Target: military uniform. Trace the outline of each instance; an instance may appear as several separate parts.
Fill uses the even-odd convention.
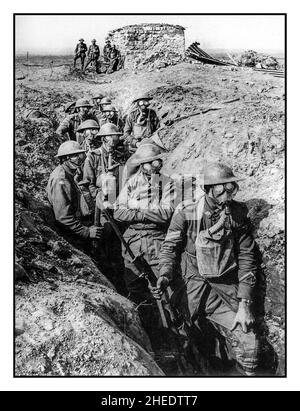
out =
[[[174,207],[175,195],[173,183],[167,176],[157,174],[150,176],[145,175],[140,169],[136,174],[131,177],[124,186],[117,201],[114,213],[114,217],[117,222],[122,223],[122,229],[125,230],[124,237],[135,256],[142,254],[145,259],[151,267],[157,277],[159,274],[158,268],[160,248],[166,234],[169,222],[174,211]],[[123,255],[125,266],[125,281],[127,289],[129,293],[128,297],[137,304],[142,323],[150,338],[153,349],[161,344],[160,316],[155,302],[148,288],[147,282],[139,277],[140,273],[133,264],[124,246],[123,248]]]
[[[178,206],[173,217],[165,240],[161,248],[160,261],[160,275],[166,276],[171,282],[178,271],[178,259],[182,252],[182,276],[185,283],[185,287],[188,303],[188,310],[191,321],[195,324],[200,324],[202,318],[206,318],[228,341],[237,362],[242,370],[252,375],[256,372],[258,365],[258,358],[260,343],[256,333],[252,330],[245,334],[239,327],[230,332],[238,307],[239,299],[251,299],[256,282],[257,266],[255,258],[255,243],[251,234],[251,226],[247,216],[247,209],[245,205],[235,201],[231,201],[231,213],[232,217],[231,232],[232,245],[225,250],[222,241],[220,247],[220,255],[226,256],[228,266],[223,275],[208,279],[203,277],[199,272],[196,251],[196,239],[200,230],[206,230],[213,226],[219,218],[219,210],[207,195],[196,202],[186,202]],[[207,270],[205,263],[206,253],[213,254],[212,244],[208,242],[207,248],[202,248],[202,259],[201,271]],[[202,216],[197,215],[197,211],[202,206]],[[215,264],[218,270],[219,260]],[[229,254],[232,258],[229,264]]]
[[[76,66],[76,62],[79,57],[81,61],[81,67],[82,71],[84,67],[84,62],[86,55],[87,50],[87,46],[85,43],[81,42],[77,44],[75,50],[74,63],[74,67]]]
[[[106,44],[103,49],[103,54],[105,61],[108,61],[109,59],[110,52],[112,48],[113,47],[109,44]]]
[[[135,140],[140,141],[145,138],[149,138],[159,127],[159,120],[155,111],[151,109],[147,109],[147,112],[144,117],[140,120],[140,110],[137,108],[127,116],[124,128],[124,139],[130,144]]]
[[[98,60],[100,56],[100,49],[98,45],[96,44],[91,44],[89,47],[88,52],[88,56],[87,61],[85,66],[85,70],[89,65],[91,63],[93,63],[97,72],[98,68]]]
[[[107,56],[109,63],[109,65],[107,69],[107,73],[111,73],[117,70],[120,55],[119,51],[115,48],[111,48],[108,52]]]
[[[83,144],[84,140],[84,136],[83,133],[76,132],[77,129],[81,123],[89,119],[95,120],[98,124],[98,120],[95,114],[90,112],[85,115],[80,114],[82,113],[77,113],[66,116],[57,129],[55,132],[61,136],[68,134],[70,140],[72,140],[76,141],[80,144]]]
[[[113,170],[109,172],[109,154],[103,146],[98,149],[89,152],[85,161],[83,172],[83,178],[86,182],[92,197],[95,201],[97,193],[101,196],[102,200],[109,200],[113,203],[119,194],[120,180],[120,170],[126,159],[126,153],[122,153],[115,150],[111,156],[111,165]],[[113,230],[111,226],[101,214],[100,219],[100,223],[103,228],[103,240],[102,247],[103,257],[105,260],[105,267],[103,270],[116,287],[118,291],[124,293],[124,280],[123,278],[124,266],[122,258],[120,241]],[[105,184],[104,180],[109,174],[111,179],[113,177],[114,192],[111,197],[106,198],[106,195],[102,191],[102,184]]]
[[[146,175],[140,170],[129,179],[122,189],[116,204],[116,208],[114,214],[116,221],[123,222],[126,229],[124,237],[128,242],[134,254],[138,254],[142,252],[145,258],[158,275],[158,259],[160,251],[160,247],[165,237],[170,220],[174,211],[175,203],[175,194],[173,181],[168,177],[161,174],[157,174],[150,176]],[[124,254],[125,264],[128,269],[128,279],[127,283],[128,289],[134,293],[141,287],[144,291],[143,282],[136,281],[138,274],[129,257],[124,248]],[[133,199],[133,205],[130,204]]]
[[[87,155],[84,166],[83,173],[83,179],[88,182],[88,186],[91,194],[94,199],[96,199],[97,191],[101,190],[101,175],[102,175],[108,172],[108,161],[109,155],[103,147],[99,147],[101,148],[95,150],[91,150]],[[125,164],[127,157],[127,153],[121,152],[115,150],[112,156],[112,164],[114,168],[112,172],[116,179],[116,198],[119,193],[119,173],[120,167],[114,167],[118,165],[121,166]]]
[[[60,233],[75,246],[88,251],[89,237],[89,227],[92,223],[89,213],[84,214],[81,205],[81,193],[74,179],[74,171],[73,173],[65,163],[61,165],[57,166],[50,176],[46,190],[47,192],[48,199],[53,209]]]
[[[123,129],[123,123],[121,119],[119,117],[117,111],[112,118],[110,118],[107,117],[105,112],[103,112],[97,117],[99,122],[99,125],[100,127],[107,123],[110,123],[114,124],[118,127],[120,131]]]

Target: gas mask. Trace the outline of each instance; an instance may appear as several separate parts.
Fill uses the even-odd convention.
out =
[[[141,100],[139,101],[138,102],[138,106],[141,113],[146,113],[150,104],[148,100]]]
[[[208,193],[209,197],[213,199],[220,206],[226,205],[227,204],[234,198],[238,191],[239,187],[237,183],[233,182],[229,182],[222,184],[212,185]]]
[[[71,156],[68,156],[68,161],[70,168],[75,169],[79,169],[82,165],[84,162],[86,157],[85,153],[82,153]]]
[[[113,152],[119,141],[119,137],[117,136],[105,136],[103,140],[103,146],[105,150],[109,153]]]
[[[154,174],[158,174],[160,171],[163,165],[162,160],[158,159],[156,159],[151,162],[143,163],[141,167],[143,172],[148,175]]]

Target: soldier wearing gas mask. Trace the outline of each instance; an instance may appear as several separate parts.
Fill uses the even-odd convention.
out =
[[[189,317],[192,325],[201,328],[204,319],[224,338],[231,354],[237,365],[237,372],[243,375],[254,376],[258,374],[261,343],[261,339],[256,331],[257,325],[253,313],[253,293],[256,282],[258,269],[255,252],[256,245],[252,235],[250,222],[247,216],[248,211],[245,204],[234,200],[235,195],[239,189],[238,182],[241,178],[236,177],[228,166],[218,163],[214,163],[207,166],[204,170],[202,187],[205,194],[197,201],[187,201],[180,204],[176,209],[170,224],[168,232],[161,249],[160,258],[160,275],[154,295],[158,298],[173,281],[176,276],[177,261],[181,259],[182,277],[185,283]]]

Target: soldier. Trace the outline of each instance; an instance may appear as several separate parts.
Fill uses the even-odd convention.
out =
[[[103,49],[103,53],[104,59],[106,62],[109,61],[109,56],[112,46],[111,48],[111,43],[109,39],[106,39],[105,42],[106,43]]]
[[[100,49],[98,45],[96,43],[96,39],[94,39],[91,41],[92,43],[89,47],[88,52],[88,56],[84,71],[86,70],[90,63],[94,64],[96,72],[98,72],[98,60],[100,56]]]
[[[103,110],[104,112],[105,107],[111,105],[112,102],[110,98],[106,97],[103,97],[98,103],[98,108],[97,112],[94,113],[96,114],[99,124],[104,114]]]
[[[88,253],[90,252],[91,243],[89,239],[101,239],[102,229],[91,224],[89,209],[90,203],[86,204],[86,211],[79,206],[82,195],[80,187],[76,181],[76,176],[82,165],[86,156],[84,151],[76,141],[66,141],[60,145],[56,156],[60,161],[60,165],[57,166],[51,174],[47,186],[47,193],[48,199],[53,208],[54,213],[60,233],[70,242],[76,247]],[[85,196],[84,200],[88,201]]]
[[[112,202],[114,202],[119,194],[119,176],[120,166],[125,164],[128,157],[128,154],[124,148],[121,152],[115,148],[119,145],[119,139],[122,134],[114,124],[110,123],[106,123],[101,127],[99,133],[94,137],[100,138],[102,142],[101,147],[88,153],[85,161],[84,168],[83,178],[88,184],[89,189],[92,196],[95,200],[98,191],[101,191],[103,186],[102,182],[103,182],[108,172],[112,172],[115,178],[116,188]]]
[[[108,58],[109,65],[107,69],[107,73],[109,74],[117,70],[118,65],[120,56],[120,52],[117,49],[115,45],[113,45],[109,51],[107,56]]]
[[[124,138],[129,145],[131,152],[135,152],[137,147],[141,140],[145,138],[149,138],[159,127],[159,120],[155,111],[149,108],[149,102],[153,98],[144,94],[132,101],[133,104],[136,104],[136,108],[127,116],[124,128]]]
[[[116,125],[120,131],[122,131],[123,125],[122,120],[119,118],[117,109],[114,106],[110,105],[105,105],[102,111],[103,114],[99,122],[100,127],[106,123],[111,123]]]
[[[89,151],[94,148],[93,146],[94,138],[98,132],[100,128],[98,123],[94,120],[88,120],[85,121],[80,124],[76,131],[77,137],[77,141],[86,152]]]
[[[76,46],[74,54],[74,69],[76,66],[76,62],[79,57],[81,61],[81,70],[83,70],[84,66],[84,62],[86,55],[87,50],[87,46],[84,42],[84,39],[80,38],[82,39],[79,39],[79,43]]]
[[[120,170],[127,158],[126,153],[118,151],[116,148],[119,142],[119,138],[121,134],[116,126],[111,123],[107,123],[101,127],[97,137],[102,139],[102,144],[100,148],[95,150],[91,150],[87,155],[84,166],[83,179],[91,194],[94,199],[99,199],[98,210],[105,204],[109,209],[110,203],[114,202],[119,194],[119,188]],[[102,270],[114,284],[119,292],[124,293],[125,289],[123,276],[124,268],[121,252],[121,246],[118,238],[110,225],[101,214],[101,210],[99,222],[103,227],[103,241],[102,250],[99,250],[102,254],[101,260],[106,262],[103,265]]]
[[[156,146],[152,145],[143,145],[137,151],[134,161],[139,167],[137,173],[131,176],[123,188],[115,205],[114,217],[117,222],[123,223],[125,231],[124,237],[135,255],[142,254],[152,268],[157,278],[159,274],[158,266],[160,249],[175,207],[175,195],[173,183],[168,177],[161,174],[161,170],[164,156]],[[125,278],[126,286],[129,292],[129,298],[138,305],[143,324],[150,337],[153,346],[157,345],[157,328],[159,315],[156,309],[156,305],[145,280],[140,278],[140,274],[132,262],[125,248],[123,248],[123,255],[125,266]]]
[[[104,97],[104,93],[103,95],[101,92],[98,92],[94,93],[92,98],[94,106],[95,112],[96,115],[97,113],[100,109],[100,105],[101,101]]]
[[[197,202],[189,201],[181,203],[176,209],[160,253],[160,277],[157,282],[156,292],[160,295],[167,286],[171,284],[176,274],[176,262],[182,258],[182,275],[186,285],[186,289],[190,319],[195,326],[201,329],[201,324],[204,320],[209,322],[227,341],[235,357],[239,372],[245,375],[252,376],[257,374],[260,345],[260,341],[256,332],[255,319],[252,313],[252,297],[257,275],[257,262],[255,256],[255,243],[251,234],[251,225],[247,215],[247,207],[243,203],[232,200],[239,189],[237,182],[242,179],[235,176],[230,168],[223,164],[215,163],[206,167],[204,171],[204,188],[205,194]]]
[[[93,107],[87,99],[81,98],[76,101],[75,109],[79,112],[72,114],[68,115],[60,124],[56,131],[57,134],[62,137],[67,134],[69,139],[72,140],[77,141],[77,137],[80,141],[82,137],[79,133],[75,133],[81,123],[86,120],[90,119],[95,120],[98,124],[98,118],[89,110]]]
[[[100,108],[102,113],[105,108],[105,106],[109,105],[113,104],[112,103],[111,99],[107,97],[103,97],[100,102]]]

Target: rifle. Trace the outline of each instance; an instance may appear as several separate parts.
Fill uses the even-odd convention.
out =
[[[96,205],[95,204],[94,219],[94,226],[99,227],[100,227],[101,224],[100,223],[101,212],[100,208]],[[92,245],[94,249],[97,249],[98,245],[98,240],[94,239],[92,242]]]
[[[102,211],[103,215],[107,220],[110,224],[118,237],[125,248],[130,257],[132,262],[139,272],[140,274],[139,278],[143,278],[147,281],[150,288],[156,286],[157,279],[149,264],[147,262],[142,255],[135,256],[130,247],[125,240],[122,235],[119,229],[114,220],[107,209],[103,208]],[[168,328],[168,324],[162,304],[161,300],[156,300],[159,311],[161,318],[162,324],[164,328]]]
[[[178,312],[173,310],[167,292],[159,299],[155,299],[160,315],[163,328],[172,330],[176,339],[176,343],[179,349],[181,356],[179,364],[182,374],[186,374],[188,367],[187,363],[189,363],[193,372],[199,372],[200,367],[202,373],[206,373],[206,368],[203,364],[203,361],[199,352],[195,352],[196,348],[194,347],[190,347],[190,354],[193,358],[189,360],[186,350],[185,342],[189,341],[191,336],[188,325],[182,316],[180,316]],[[126,250],[131,259],[131,261],[137,269],[140,274],[139,277],[145,279],[148,283],[149,289],[156,287],[157,278],[148,262],[140,255],[135,256],[130,247],[123,237],[118,227],[113,218],[107,209],[102,208],[102,212],[104,216],[110,224]],[[195,362],[199,364],[199,368],[195,366]],[[185,341],[182,345],[182,340],[184,338]]]

